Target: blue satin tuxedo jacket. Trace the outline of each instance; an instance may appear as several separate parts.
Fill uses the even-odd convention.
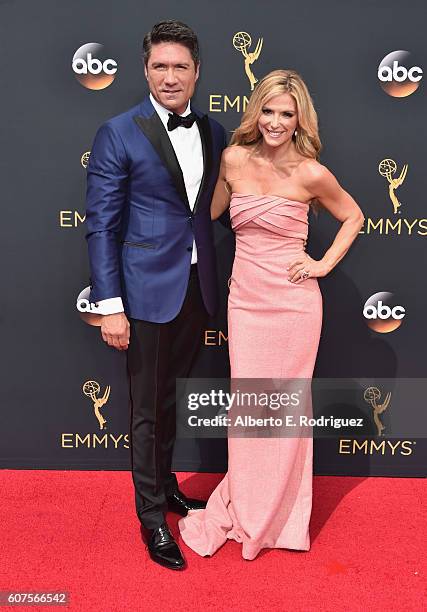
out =
[[[142,103],[103,124],[97,132],[91,153],[88,168],[86,224],[91,274],[91,303],[117,296],[122,297],[126,314],[131,318],[160,323],[171,321],[180,311],[186,292],[190,269],[193,237],[197,245],[199,278],[204,303],[209,314],[214,314],[218,303],[216,266],[210,205],[219,170],[221,153],[226,145],[225,129],[214,120],[194,109],[201,138],[204,160],[204,173],[194,210],[190,209],[181,169],[167,133],[148,96]]]

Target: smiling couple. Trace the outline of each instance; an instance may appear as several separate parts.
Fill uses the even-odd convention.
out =
[[[179,529],[183,541],[201,556],[211,555],[230,538],[242,543],[242,557],[253,560],[262,548],[310,549],[309,528],[312,499],[312,439],[302,437],[275,439],[229,438],[229,470],[206,502],[188,497],[180,490],[171,466],[176,427],[175,380],[188,377],[200,346],[208,316],[215,313],[219,299],[212,222],[229,209],[236,245],[228,306],[228,335],[232,378],[312,378],[322,322],[322,300],[316,277],[325,276],[346,253],[363,223],[363,215],[352,197],[340,187],[334,176],[316,160],[320,150],[316,113],[306,86],[298,74],[290,70],[276,70],[259,81],[228,148],[224,128],[191,104],[200,67],[198,39],[190,27],[178,21],[166,21],[156,24],[143,40],[143,63],[150,93],[140,104],[102,124],[96,135],[88,167],[86,224],[91,274],[91,299],[102,315],[101,335],[107,345],[127,352],[131,405],[131,456],[136,505],[142,536],[152,560],[170,569],[183,569],[187,562],[166,521],[167,511],[180,514]],[[342,224],[333,242],[320,261],[313,260],[305,251],[309,209],[315,199]]]

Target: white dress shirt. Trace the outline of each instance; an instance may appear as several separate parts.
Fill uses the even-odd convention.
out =
[[[157,102],[150,92],[150,99],[166,130],[176,155],[182,171],[190,209],[194,211],[194,206],[198,195],[204,169],[202,143],[198,127],[196,122],[189,128],[180,126],[171,131],[167,130],[168,119],[171,112]],[[96,312],[103,315],[124,312],[123,303],[121,297],[114,297],[97,302],[98,306]],[[197,263],[197,251],[195,242],[193,238],[193,247],[191,263]],[[186,110],[180,116],[186,116],[191,113],[190,104],[189,100]]]

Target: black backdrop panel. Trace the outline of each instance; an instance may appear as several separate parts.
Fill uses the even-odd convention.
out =
[[[84,236],[85,170],[80,158],[89,150],[99,124],[137,103],[147,91],[140,56],[143,35],[160,19],[177,18],[189,23],[200,36],[203,64],[194,103],[222,123],[230,133],[238,124],[252,85],[244,70],[243,50],[253,52],[262,38],[262,49],[250,69],[256,79],[275,68],[294,68],[302,74],[312,93],[319,116],[323,145],[322,159],[359,203],[366,216],[365,227],[344,261],[321,284],[324,301],[324,324],[315,375],[319,377],[349,377],[374,382],[378,378],[426,377],[425,349],[427,292],[423,279],[426,260],[427,212],[425,201],[427,124],[425,118],[427,95],[423,79],[405,84],[416,91],[402,98],[399,81],[391,89],[377,77],[378,64],[391,52],[402,50],[395,67],[427,67],[425,39],[426,4],[413,0],[404,10],[398,1],[356,3],[308,0],[300,5],[273,0],[267,3],[182,0],[179,4],[171,1],[55,1],[0,1],[1,144],[2,243],[2,273],[1,316],[3,371],[1,394],[0,467],[7,468],[121,469],[129,468],[129,416],[125,356],[103,345],[98,330],[82,322],[75,307],[77,294],[88,285],[88,262]],[[419,476],[425,474],[425,431],[417,439],[401,440],[400,449],[343,446],[339,440],[318,440],[315,446],[315,473]],[[193,376],[228,376],[226,313],[227,285],[233,258],[233,236],[217,223],[216,238],[222,299],[221,313],[209,325]],[[178,440],[174,467],[179,470],[221,471],[227,467],[225,440]],[[99,59],[116,61],[117,71],[105,89],[91,89],[80,83],[72,69],[73,55],[87,43],[100,43]],[[377,292],[390,292],[390,305],[405,307],[405,315],[397,329],[385,334],[371,329],[363,315],[364,303]],[[309,253],[320,258],[337,231],[337,223],[324,213],[312,218]],[[398,177],[407,163],[406,179],[393,192],[401,205],[395,213],[389,183]],[[109,398],[100,410],[106,421],[102,430],[93,408],[109,387]],[[393,411],[405,411],[405,405],[394,405]]]

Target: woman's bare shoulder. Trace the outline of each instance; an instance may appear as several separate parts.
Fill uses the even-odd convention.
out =
[[[327,167],[322,164],[313,158],[306,158],[298,165],[298,171],[305,182],[309,184],[315,184],[321,182],[331,177],[331,174]]]
[[[239,145],[234,145],[226,147],[222,154],[222,160],[229,166],[240,166],[246,161],[249,154],[248,147],[243,146]]]

